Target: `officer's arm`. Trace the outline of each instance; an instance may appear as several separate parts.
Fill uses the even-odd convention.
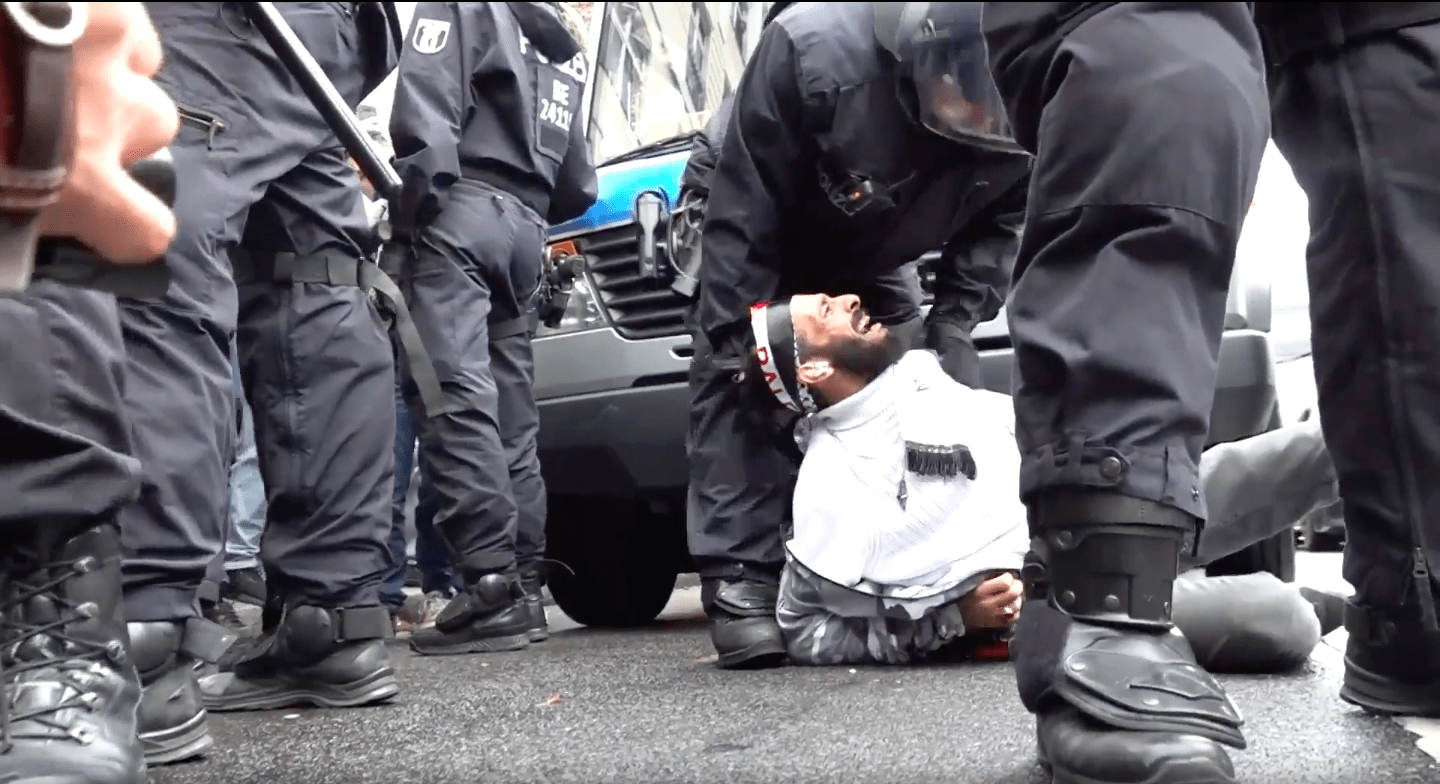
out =
[[[417,4],[411,34],[406,40],[397,76],[395,95],[390,121],[390,132],[395,152],[395,165],[402,184],[402,192],[392,210],[392,224],[398,232],[414,231],[429,223],[442,210],[447,189],[458,179],[460,172],[458,149],[465,100],[469,93],[465,47],[472,43],[461,38],[459,3],[422,2]],[[423,20],[449,25],[448,35],[439,51],[425,52],[415,50],[416,28]]]
[[[1027,174],[981,212],[957,235],[948,242],[935,266],[934,304],[926,320],[931,332],[961,330],[968,334],[974,327],[995,317],[1008,296],[1026,204],[1029,178]]]
[[[571,121],[569,146],[557,175],[555,188],[548,210],[547,221],[552,224],[560,223],[579,217],[595,203],[598,195],[598,184],[596,171],[584,133],[584,124],[578,116]]]
[[[780,230],[803,176],[814,176],[812,148],[807,139],[795,47],[786,30],[778,25],[767,28],[736,89],[732,114],[713,174],[702,242],[701,290],[699,324],[713,347],[730,347],[730,355],[741,349],[750,305],[775,295],[780,277]]]
[[[724,99],[692,143],[691,152],[681,179],[681,189],[707,197],[710,189],[710,182],[724,137],[726,128],[733,113],[733,97]]]

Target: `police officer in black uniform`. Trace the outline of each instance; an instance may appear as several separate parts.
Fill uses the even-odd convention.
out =
[[[860,293],[874,318],[893,324],[915,319],[920,312],[912,262],[931,249],[944,248],[926,340],[964,381],[978,382],[957,358],[975,352],[968,339],[973,326],[994,316],[1004,300],[1030,161],[1012,142],[986,70],[977,3],[936,3],[924,17],[935,33],[936,47],[915,60],[898,51],[893,38],[900,19],[894,4],[863,3],[798,3],[780,13],[764,31],[739,85],[710,183],[703,234],[695,357],[691,371],[689,542],[703,581],[702,594],[721,668],[765,666],[779,662],[785,653],[773,609],[783,557],[781,532],[789,513],[798,456],[787,428],[776,428],[760,379],[736,379],[749,351],[748,307],[760,301],[802,292]]]
[[[10,3],[0,10],[0,97],[5,101],[7,126],[0,139],[5,219],[0,227],[0,436],[0,779],[16,783],[68,781],[141,784],[147,776],[136,717],[142,686],[128,649],[121,585],[122,545],[116,515],[140,495],[141,467],[132,455],[131,427],[123,406],[125,354],[115,290],[163,289],[164,268],[149,266],[57,263],[58,240],[37,241],[47,210],[72,232],[78,215],[89,214],[104,220],[89,237],[136,233],[154,245],[157,217],[128,191],[135,183],[104,183],[94,164],[106,155],[127,158],[157,149],[173,135],[173,104],[141,81],[159,67],[160,44],[138,4],[50,3]],[[128,111],[127,127],[110,127],[120,146],[97,152],[93,132],[117,111]],[[173,170],[157,182],[173,186]]]
[[[134,659],[147,689],[138,716],[147,759],[156,764],[190,758],[210,746],[204,710],[270,709],[297,703],[347,707],[387,699],[399,691],[382,638],[394,632],[377,595],[386,566],[393,456],[394,418],[374,415],[391,407],[394,376],[389,338],[361,283],[374,278],[361,261],[372,248],[359,183],[336,136],[248,18],[241,2],[147,3],[167,54],[158,80],[180,107],[182,126],[173,150],[184,196],[177,207],[180,230],[167,258],[172,281],[164,301],[121,300],[129,362],[125,391],[146,481],[139,500],[120,520],[127,547],[125,602]],[[196,682],[196,659],[214,660],[224,647],[215,627],[201,621],[202,605],[219,597],[205,573],[223,548],[235,408],[229,349],[236,335],[245,390],[252,405],[269,513],[262,555],[275,608],[265,645],[227,671]],[[279,10],[352,108],[394,68],[399,20],[386,3],[278,3]]]
[[[1315,369],[1324,433],[1338,473],[1348,532],[1343,574],[1356,591],[1346,606],[1347,648],[1342,699],[1377,713],[1440,716],[1440,639],[1433,568],[1440,556],[1440,497],[1429,489],[1440,469],[1440,393],[1435,314],[1439,308],[1440,162],[1433,147],[1440,136],[1440,3],[1221,3],[986,3],[985,30],[993,71],[1021,144],[1038,155],[1010,317],[1019,370],[1016,404],[1022,492],[1033,522],[1032,587],[1014,646],[1020,697],[1037,716],[1038,745],[1057,782],[1233,782],[1233,767],[1222,744],[1243,749],[1242,719],[1217,682],[1197,671],[1192,651],[1171,624],[1171,587],[1178,558],[1206,516],[1196,470],[1208,423],[1227,288],[1241,226],[1271,132],[1309,198],[1311,231],[1308,256]]]
[[[431,628],[412,635],[411,648],[423,654],[449,654],[520,649],[547,636],[540,587],[547,499],[537,457],[538,422],[531,343],[542,279],[546,225],[580,216],[595,201],[598,183],[583,134],[585,58],[554,4],[533,2],[419,3],[400,66],[390,129],[403,188],[390,213],[396,236],[386,255],[406,271],[410,305],[446,396],[443,410],[428,410],[417,422],[421,452],[440,503],[435,524],[447,541],[466,590],[453,599]]]

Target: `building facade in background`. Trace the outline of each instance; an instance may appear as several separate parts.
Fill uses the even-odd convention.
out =
[[[566,4],[590,29],[592,73],[587,133],[596,162],[600,163],[643,145],[701,129],[719,103],[731,94],[757,41],[761,24],[772,3],[746,2],[608,2]]]

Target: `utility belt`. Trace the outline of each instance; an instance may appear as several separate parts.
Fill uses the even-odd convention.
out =
[[[162,300],[168,291],[170,276],[166,261],[162,260],[143,265],[119,265],[110,263],[85,250],[61,241],[41,240],[37,249],[32,281],[48,280],[55,283],[107,293],[124,298],[142,300]]]
[[[532,211],[543,220],[548,211],[548,198],[542,200],[536,198],[536,185],[533,179],[526,179],[469,164],[461,164],[461,179],[478,182],[511,197]]]
[[[524,334],[533,337],[537,330],[540,323],[540,316],[538,310],[533,310],[528,314],[512,319],[491,323],[487,325],[488,342],[493,343],[500,340]]]
[[[442,389],[436,372],[398,286],[373,261],[330,252],[306,255],[285,252],[259,253],[237,248],[229,252],[236,284],[264,282],[288,282],[357,287],[381,301],[393,317],[394,326],[409,373],[415,384],[428,418],[453,411]]]

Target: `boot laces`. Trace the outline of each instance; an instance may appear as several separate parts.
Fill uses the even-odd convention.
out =
[[[99,560],[90,555],[67,559],[44,559],[20,546],[13,546],[0,555],[0,721],[0,755],[14,749],[14,728],[26,721],[65,734],[84,744],[90,731],[70,726],[59,718],[60,712],[73,709],[91,710],[97,698],[92,689],[96,659],[114,659],[119,642],[99,643],[68,634],[65,628],[73,622],[96,617],[100,608],[93,602],[70,602],[59,589],[67,580],[99,568]],[[20,675],[46,670],[54,671],[51,680],[71,687],[52,703],[17,711]],[[40,622],[28,620],[22,611],[29,600],[42,597],[56,606],[56,620]],[[44,647],[45,655],[28,659],[21,651],[31,640]]]

